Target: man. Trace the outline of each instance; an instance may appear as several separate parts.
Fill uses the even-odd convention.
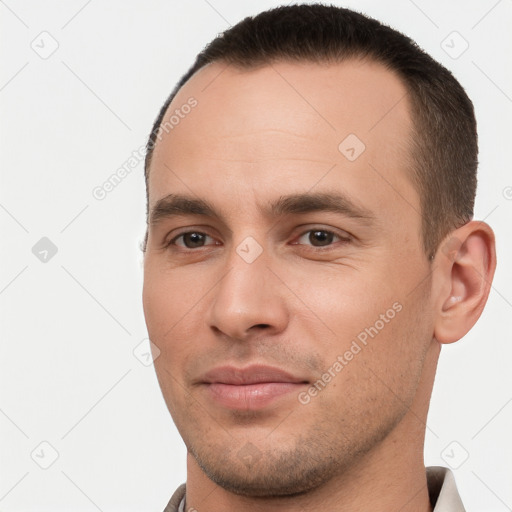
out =
[[[320,5],[297,5],[278,8],[244,20],[218,37],[203,51],[162,108],[149,140],[146,164],[148,227],[145,248],[144,310],[150,338],[160,353],[154,364],[165,401],[188,450],[186,485],[178,489],[164,511],[304,511],[308,510],[464,511],[451,473],[445,468],[424,468],[423,447],[429,401],[441,345],[461,339],[478,320],[488,296],[496,262],[493,231],[487,224],[472,220],[476,185],[477,141],[473,105],[456,79],[404,36],[374,20],[345,9]]]

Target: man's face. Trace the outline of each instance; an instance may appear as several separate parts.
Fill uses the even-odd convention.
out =
[[[335,476],[377,447],[408,415],[409,408],[424,386],[422,371],[433,333],[427,261],[422,248],[419,196],[410,179],[411,165],[408,149],[411,125],[405,88],[395,76],[377,64],[349,61],[335,65],[278,63],[253,70],[239,70],[219,62],[202,69],[181,89],[165,116],[164,122],[179,109],[180,119],[155,147],[149,181],[150,221],[145,259],[144,308],[150,338],[161,352],[154,364],[166,403],[190,453],[189,463],[201,468],[215,482],[231,491],[248,495],[301,493]],[[198,209],[185,201],[171,203],[177,195],[209,203],[213,212]],[[198,102],[193,108],[182,108],[192,96]],[[328,198],[339,208],[325,208]]]

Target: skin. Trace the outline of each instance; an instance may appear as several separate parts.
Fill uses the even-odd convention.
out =
[[[374,62],[346,61],[335,65],[281,62],[247,71],[216,62],[199,71],[182,88],[168,109],[170,113],[194,97],[199,104],[157,143],[150,168],[149,189],[150,219],[157,202],[170,194],[184,194],[211,202],[219,216],[191,214],[161,218],[148,226],[148,241],[145,256],[143,303],[150,338],[160,351],[155,366],[162,392],[175,423],[187,447],[187,509],[214,512],[238,510],[251,511],[347,510],[430,511],[422,452],[428,407],[441,344],[458,340],[475,324],[486,302],[495,266],[494,235],[488,224],[473,221],[450,233],[431,263],[422,248],[419,196],[409,177],[409,139],[412,126],[406,89],[397,77]],[[259,363],[281,368],[305,382],[260,410],[231,410],[215,402],[199,382],[206,371],[227,364],[238,367]],[[283,195],[307,193],[342,193],[370,215],[366,221],[328,210],[276,216],[265,213],[265,205]],[[402,308],[306,405],[298,400],[349,348],[359,333],[377,322],[395,303]],[[367,148],[351,162],[337,148],[348,134],[356,134]],[[235,249],[250,235],[263,251],[251,264],[244,260]],[[184,232],[205,233],[199,245],[185,246]],[[332,231],[337,237],[321,232],[320,243],[314,231]]]

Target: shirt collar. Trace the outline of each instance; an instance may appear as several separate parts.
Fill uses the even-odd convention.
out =
[[[465,512],[465,510],[456,486],[454,475],[448,468],[438,466],[426,467],[427,475],[427,483],[429,491],[430,500],[433,507],[433,512]]]

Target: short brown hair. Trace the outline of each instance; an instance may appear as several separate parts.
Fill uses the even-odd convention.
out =
[[[472,219],[477,184],[476,175],[478,150],[476,124],[472,103],[462,87],[450,72],[421,49],[410,38],[372,18],[344,8],[319,4],[307,4],[278,7],[244,19],[212,40],[196,58],[195,63],[180,80],[160,111],[148,141],[145,165],[146,188],[148,187],[149,167],[159,128],[168,107],[177,93],[192,75],[208,63],[221,62],[245,69],[253,68],[280,60],[295,62],[338,62],[351,58],[364,58],[380,63],[398,76],[406,86],[411,100],[413,125],[411,157],[413,164],[411,176],[420,196],[423,242],[426,255],[432,259],[441,240],[452,230]]]

